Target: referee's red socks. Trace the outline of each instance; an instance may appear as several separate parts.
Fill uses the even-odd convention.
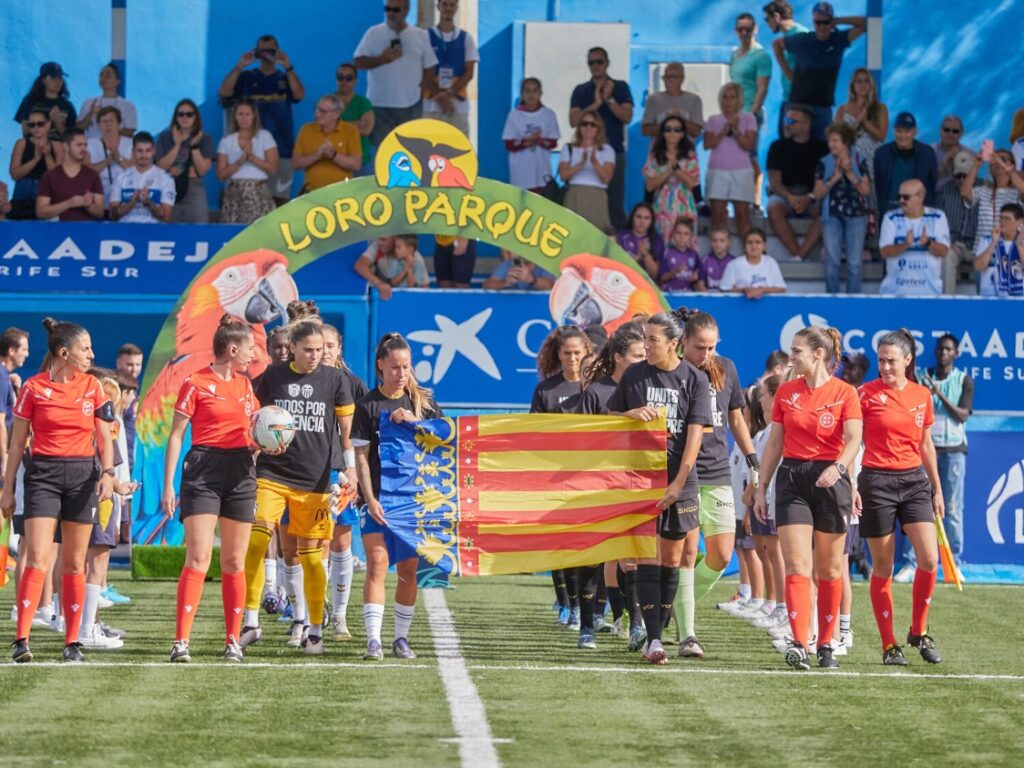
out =
[[[205,573],[185,566],[181,573],[178,584],[176,610],[176,640],[189,640],[194,619],[202,594]]]
[[[927,622],[930,605],[937,579],[937,570],[925,571],[918,567],[915,574],[913,585],[913,592],[911,634],[920,635],[927,633]]]
[[[226,634],[226,643],[237,642],[241,632],[244,605],[247,593],[245,574],[245,570],[231,573],[222,573],[222,581],[221,585]]]
[[[794,575],[785,575],[785,595],[786,605],[789,612],[789,619],[792,635],[795,641],[802,646],[807,647],[808,628],[811,615],[810,580],[808,576]]]
[[[893,627],[893,612],[892,579],[891,575],[886,578],[872,576],[870,582],[870,594],[872,606],[884,650],[896,644]]]
[[[817,646],[831,645],[839,619],[843,585],[842,577],[833,580],[818,578],[818,627]]]
[[[62,574],[61,603],[65,620],[65,644],[79,642],[79,632],[85,600],[86,584],[85,572],[77,574]]]
[[[18,612],[16,639],[29,638],[32,624],[41,596],[46,577],[46,572],[42,570],[26,567],[19,581],[16,595]]]

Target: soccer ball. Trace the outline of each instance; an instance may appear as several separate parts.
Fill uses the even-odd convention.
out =
[[[270,405],[262,408],[253,415],[250,429],[252,441],[263,450],[275,454],[281,452],[288,447],[294,438],[295,430],[293,418],[289,412],[275,405]]]

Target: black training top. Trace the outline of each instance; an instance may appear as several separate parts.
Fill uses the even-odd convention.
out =
[[[580,393],[581,389],[580,382],[570,382],[565,380],[564,375],[560,372],[541,381],[535,388],[530,410],[531,413],[559,413],[561,404],[571,397]]]
[[[700,482],[705,485],[730,485],[729,449],[727,439],[729,410],[742,409],[744,402],[743,394],[734,363],[726,357],[716,357],[722,367],[725,377],[722,389],[718,392],[709,382],[709,396],[713,426],[705,429],[696,465]]]

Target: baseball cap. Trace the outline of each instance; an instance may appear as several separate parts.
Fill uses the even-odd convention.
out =
[[[40,76],[57,77],[66,77],[67,75],[63,70],[60,64],[55,62],[47,62],[41,65],[39,72]]]
[[[812,15],[816,14],[828,17],[830,19],[834,17],[834,10],[832,4],[828,2],[816,2],[812,9]]]
[[[898,128],[916,128],[916,120],[913,114],[909,112],[900,112],[897,116],[894,125]]]

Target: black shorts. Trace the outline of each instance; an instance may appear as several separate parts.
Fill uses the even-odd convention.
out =
[[[852,484],[848,475],[843,475],[831,488],[821,488],[815,485],[819,475],[834,462],[828,461],[807,461],[787,458],[783,460],[776,474],[776,527],[798,524],[812,525],[814,530],[827,533],[844,533],[847,529],[847,522],[852,512]]]
[[[96,492],[96,485],[100,476],[99,467],[94,457],[63,458],[34,455],[25,472],[24,483],[24,519],[47,518],[63,521],[92,524],[97,518],[98,498]]]
[[[448,281],[458,284],[469,285],[472,280],[476,258],[476,242],[470,239],[465,254],[458,256],[454,255],[454,244],[444,246],[436,245],[434,253],[434,265],[436,280],[441,281]]]
[[[736,520],[735,541],[734,546],[736,550],[752,550],[757,547],[752,535],[747,534],[742,520]]]
[[[23,536],[25,532],[24,527],[24,514],[13,515],[11,526],[12,524],[12,532],[19,536]]]
[[[934,513],[932,503],[932,486],[923,467],[908,470],[886,470],[871,468],[863,468],[858,478],[858,489],[861,495],[863,510],[860,524],[862,536],[866,538],[884,537],[894,532],[897,519],[902,527],[914,523],[934,523]]]
[[[204,446],[194,446],[185,457],[181,475],[180,507],[182,519],[194,514],[211,514],[242,522],[253,522],[255,518],[256,494],[256,472],[251,453],[248,449],[223,449]]]
[[[661,513],[658,522],[658,535],[662,538],[669,540],[681,540],[692,530],[699,528],[700,522],[699,488],[695,472],[691,471],[689,475],[677,502]],[[668,482],[670,483],[677,475],[681,461],[679,457],[670,456],[668,458]]]

